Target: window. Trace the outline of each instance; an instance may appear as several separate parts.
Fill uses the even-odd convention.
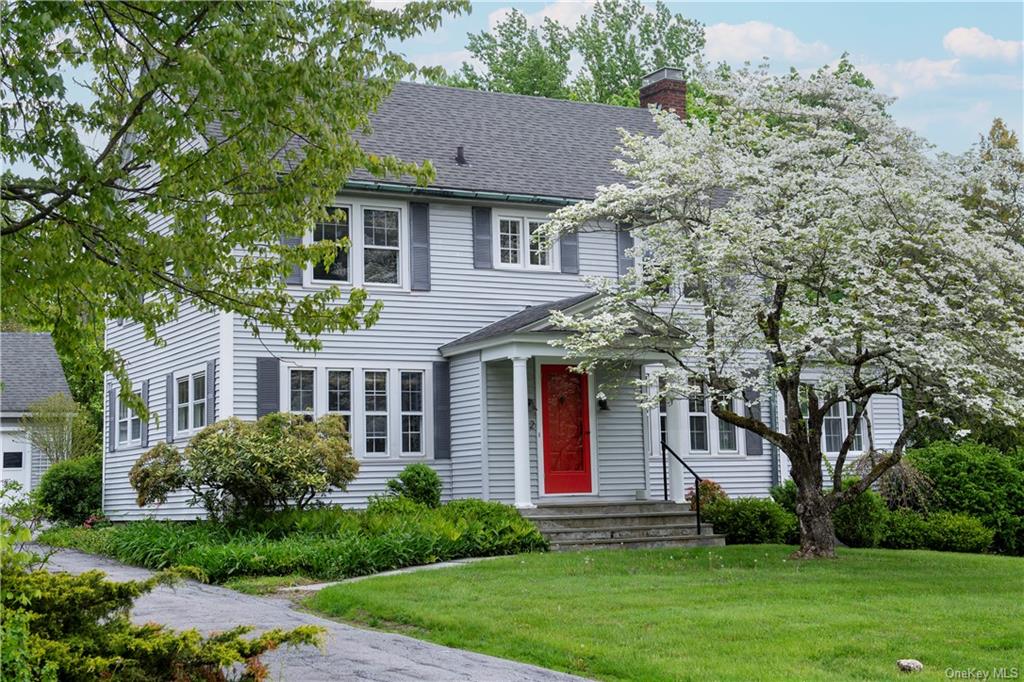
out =
[[[364,375],[365,425],[365,441],[367,454],[386,454],[388,450],[388,371],[366,371]]]
[[[118,400],[118,417],[117,421],[118,433],[117,442],[122,444],[141,439],[141,418],[130,408],[126,402],[119,397]],[[137,392],[135,394],[141,401],[141,394]]]
[[[347,370],[329,370],[327,374],[328,380],[328,412],[342,415],[346,430],[351,432],[351,372]]]
[[[531,220],[529,223],[529,241],[528,245],[530,265],[539,266],[547,266],[549,263],[550,254],[548,249],[543,247],[536,241],[536,237],[545,223],[544,222]]]
[[[363,208],[364,259],[364,278],[365,282],[395,284],[399,283],[400,242],[399,211],[391,209]]]
[[[863,451],[863,424],[853,425],[853,419],[856,409],[853,404],[843,402],[832,405],[823,420],[823,430],[824,450],[829,453],[838,453],[850,429],[855,428],[854,437],[849,450],[856,452]]]
[[[702,398],[690,398],[689,403],[690,450],[695,451],[708,451],[707,431],[708,417],[706,411],[706,401]]]
[[[735,426],[724,421],[716,419],[718,422],[719,452],[738,452],[737,441],[737,430]]]
[[[329,217],[328,222],[318,223],[314,229],[313,236],[313,242],[331,240],[340,242],[349,238],[349,212],[348,208],[331,207],[327,209]],[[349,282],[349,254],[348,250],[339,245],[336,251],[335,261],[327,268],[321,263],[315,263],[313,269],[313,280]]]
[[[314,369],[291,369],[290,374],[290,411],[295,412],[307,412],[312,413],[314,409]]]
[[[658,444],[658,448],[660,452],[661,443],[666,442],[667,436],[667,400],[663,397],[659,402],[659,408],[658,413],[659,417],[660,437],[661,440]]]
[[[186,432],[207,426],[206,391],[206,380],[205,371],[188,373],[176,379],[176,423],[175,427],[177,432]]]
[[[402,454],[419,454],[423,452],[422,442],[423,436],[423,373],[418,371],[401,371],[401,418],[402,440]]]
[[[2,466],[6,469],[23,468],[24,464],[23,461],[23,452],[17,451],[13,452],[3,452]]]
[[[517,219],[508,219],[504,218],[499,220],[499,248],[500,262],[504,264],[520,264],[521,222]]]

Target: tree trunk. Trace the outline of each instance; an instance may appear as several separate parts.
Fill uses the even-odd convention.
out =
[[[798,467],[794,467],[793,474],[798,488],[796,510],[800,528],[800,549],[794,554],[794,558],[835,558],[836,537],[832,517],[832,509],[822,492],[820,470],[798,471]]]

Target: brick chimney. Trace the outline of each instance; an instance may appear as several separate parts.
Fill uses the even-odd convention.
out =
[[[652,72],[642,78],[639,94],[641,107],[647,108],[653,105],[659,108],[675,111],[680,118],[686,119],[686,83],[683,70],[679,68],[669,67],[663,67]]]

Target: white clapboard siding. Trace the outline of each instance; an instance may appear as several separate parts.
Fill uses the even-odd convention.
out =
[[[456,499],[467,498],[480,498],[484,497],[482,452],[484,423],[482,411],[482,367],[479,353],[468,353],[451,360],[450,372],[451,456],[452,482],[452,497]]]

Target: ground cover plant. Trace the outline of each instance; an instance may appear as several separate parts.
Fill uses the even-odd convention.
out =
[[[335,580],[409,566],[467,557],[512,554],[546,549],[546,542],[533,524],[504,504],[462,499],[433,509],[400,496],[374,500],[366,511],[346,510],[334,507],[279,512],[239,525],[206,521],[189,523],[145,521],[94,528],[56,528],[43,533],[40,540],[48,544],[102,554],[130,564],[156,569],[179,566],[195,567],[212,583],[245,576],[299,576],[320,580]]]
[[[872,680],[901,679],[895,663],[898,658],[917,658],[926,668],[914,680],[946,680],[946,670],[989,670],[1019,666],[1024,654],[1019,624],[1024,620],[1024,563],[1013,557],[913,551],[838,549],[838,560],[812,563],[790,560],[792,546],[760,545],[688,550],[614,551],[538,554],[494,560],[448,570],[385,577],[327,588],[307,603],[327,615],[363,625],[393,630],[442,644],[518,660],[602,680]]]

